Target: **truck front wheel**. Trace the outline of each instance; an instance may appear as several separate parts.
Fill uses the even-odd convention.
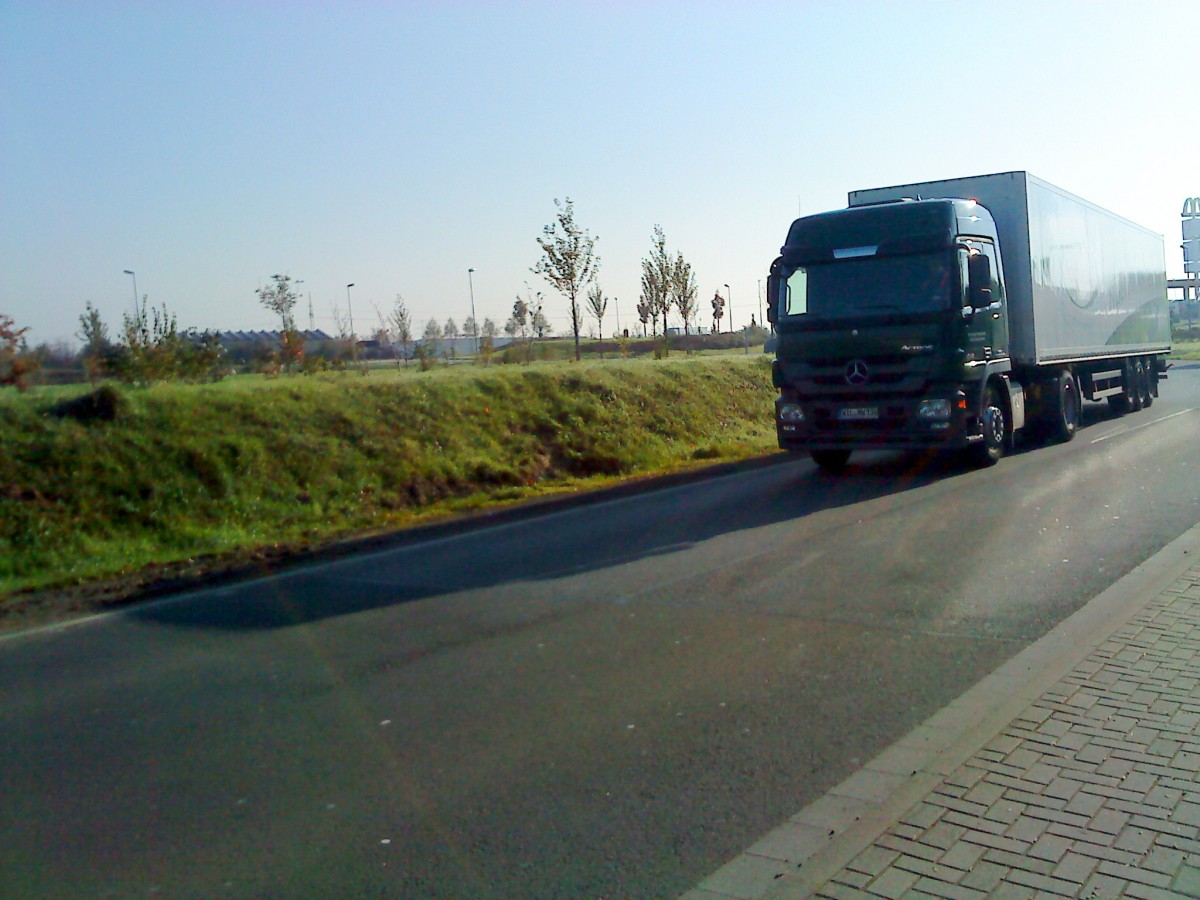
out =
[[[970,447],[970,453],[975,464],[981,467],[993,466],[1003,457],[1007,440],[1007,426],[1005,409],[995,388],[989,386],[986,390],[980,418],[980,423],[983,440]]]
[[[851,450],[811,450],[811,456],[815,463],[824,471],[835,474],[842,472],[845,468],[851,454]]]

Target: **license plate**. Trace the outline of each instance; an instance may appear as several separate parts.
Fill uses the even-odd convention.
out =
[[[878,407],[870,406],[856,406],[852,407],[843,407],[838,409],[836,415],[837,419],[841,421],[862,421],[875,420],[879,418],[879,411]]]

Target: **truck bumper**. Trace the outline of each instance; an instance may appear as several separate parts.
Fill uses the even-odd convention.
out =
[[[784,450],[865,449],[959,449],[982,440],[974,415],[968,415],[968,403],[962,390],[954,393],[914,398],[878,398],[850,401],[797,401],[781,397],[776,400],[775,421],[779,446]]]

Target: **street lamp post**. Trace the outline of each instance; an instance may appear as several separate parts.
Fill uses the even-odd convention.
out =
[[[346,285],[347,295],[348,311],[350,335],[349,336],[351,344],[352,362],[357,362],[357,342],[354,328],[352,307],[351,294],[350,288],[354,287],[356,283],[349,283]]]
[[[131,270],[124,270],[124,274],[130,275],[133,282],[134,304],[135,318],[139,318],[139,303],[135,272]]]
[[[472,334],[474,341],[474,355],[478,357],[480,348],[479,344],[478,327],[478,323],[476,317],[474,296],[473,293],[473,268],[469,268],[468,273],[471,308]]]
[[[724,284],[727,292],[726,298],[729,309],[730,331],[731,335],[734,331],[732,317],[732,302],[730,285],[728,283]]]

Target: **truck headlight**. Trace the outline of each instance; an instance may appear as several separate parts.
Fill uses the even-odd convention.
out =
[[[803,409],[800,405],[792,403],[783,403],[778,406],[777,415],[780,422],[787,423],[802,423],[805,419],[805,415]]]
[[[945,421],[951,417],[951,400],[942,398],[922,400],[917,411],[918,419],[924,421]]]

